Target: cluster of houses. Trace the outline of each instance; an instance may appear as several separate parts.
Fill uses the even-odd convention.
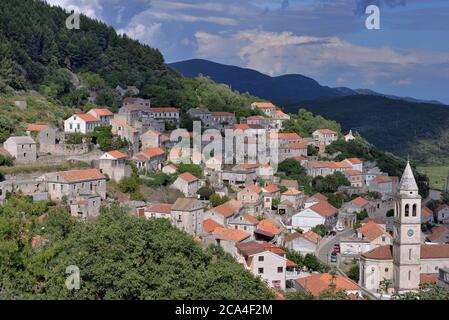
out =
[[[171,107],[154,107],[149,100],[132,96],[124,98],[122,106],[115,114],[105,107],[95,108],[84,114],[75,114],[64,121],[64,131],[46,124],[33,124],[28,127],[26,136],[9,138],[3,145],[6,152],[13,157],[16,165],[37,162],[41,154],[65,155],[84,154],[89,148],[85,142],[78,145],[67,144],[66,136],[74,133],[87,134],[102,126],[111,126],[112,135],[128,141],[129,148],[105,152],[92,163],[92,168],[49,173],[30,179],[8,178],[0,184],[0,202],[6,201],[6,193],[20,191],[38,200],[49,199],[66,203],[72,215],[80,219],[88,219],[98,216],[101,207],[108,198],[106,187],[108,179],[118,182],[132,174],[130,162],[134,163],[139,172],[157,171],[177,175],[171,187],[183,194],[173,203],[144,203],[135,207],[135,215],[144,218],[164,218],[206,246],[213,244],[220,246],[248,270],[265,281],[270,288],[281,290],[294,289],[318,296],[332,284],[348,293],[351,298],[361,299],[363,288],[345,277],[321,274],[304,269],[288,259],[284,247],[304,255],[316,253],[323,239],[314,229],[321,224],[339,231],[355,228],[357,214],[364,210],[372,214],[394,208],[399,179],[381,172],[375,165],[356,158],[349,158],[342,161],[319,161],[316,156],[309,156],[308,148],[314,148],[321,154],[325,154],[327,146],[339,138],[337,132],[324,128],[316,130],[311,137],[304,138],[295,133],[281,133],[277,132],[290,117],[271,103],[255,102],[250,107],[262,115],[240,118],[239,124],[234,114],[226,112],[211,112],[204,108],[190,109],[187,113],[194,120],[200,120],[204,127],[218,130],[231,129],[244,133],[248,130],[269,129],[269,141],[276,141],[280,161],[292,159],[305,168],[310,177],[326,176],[339,171],[347,177],[351,185],[342,189],[349,194],[364,194],[375,191],[381,198],[355,197],[340,208],[335,208],[323,194],[306,195],[296,180],[279,179],[270,163],[248,162],[226,165],[213,159],[200,163],[204,173],[201,179],[190,172],[178,174],[177,161],[184,156],[171,148],[178,142],[170,140],[170,129],[179,127],[181,110]],[[377,248],[392,245],[394,237],[389,231],[389,225],[375,220],[365,220],[352,238],[342,239],[341,250],[343,254],[360,256]],[[216,194],[228,199],[214,208],[208,200],[201,200],[197,191],[206,186],[214,190]],[[449,235],[449,229],[437,228],[428,238],[429,242],[443,242]],[[446,221],[449,217],[449,206],[441,206],[435,210],[439,221]],[[120,88],[124,95],[137,95],[139,90],[135,87]],[[247,136],[243,141],[245,148],[255,142]],[[342,138],[348,141],[355,139],[351,132]],[[196,157],[194,152],[189,157]]]

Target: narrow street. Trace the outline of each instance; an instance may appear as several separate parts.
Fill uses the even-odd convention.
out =
[[[352,229],[348,229],[342,232],[338,232],[337,235],[331,238],[326,238],[322,240],[322,243],[317,250],[317,254],[316,254],[320,261],[326,264],[329,264],[329,258],[330,252],[333,247],[336,243],[339,243],[341,238],[347,237],[351,236],[354,232],[354,230]]]

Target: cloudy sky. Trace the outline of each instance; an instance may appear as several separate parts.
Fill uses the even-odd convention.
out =
[[[103,21],[115,27],[120,32],[161,50],[167,62],[172,62],[194,58],[203,58],[222,63],[251,68],[273,76],[290,73],[298,73],[314,78],[324,85],[357,88],[367,88],[385,93],[427,99],[435,99],[449,104],[449,0],[443,0],[131,0],[46,0],[51,4],[69,8],[75,8],[85,14]],[[365,8],[371,4],[379,5],[381,15],[381,30],[368,30],[365,26]]]

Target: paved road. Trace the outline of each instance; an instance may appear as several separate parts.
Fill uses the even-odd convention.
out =
[[[352,229],[348,229],[342,232],[338,232],[337,235],[329,239],[323,239],[324,243],[318,248],[317,252],[317,256],[319,260],[326,264],[329,264],[329,256],[330,252],[334,245],[334,244],[339,243],[341,238],[347,237],[351,236],[354,232],[354,230]]]

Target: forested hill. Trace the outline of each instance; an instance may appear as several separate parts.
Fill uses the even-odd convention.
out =
[[[98,21],[82,16],[79,30],[66,29],[65,22],[69,15],[62,8],[52,7],[38,0],[0,0],[0,93],[6,85],[16,90],[33,89],[48,97],[56,99],[67,105],[82,106],[86,102],[89,90],[98,93],[98,103],[116,107],[119,102],[114,87],[119,86],[135,85],[140,89],[142,97],[151,98],[154,105],[169,106],[177,106],[186,109],[196,106],[209,104],[214,108],[231,111],[240,110],[255,98],[233,92],[223,85],[219,86],[206,78],[196,79],[187,79],[165,65],[163,55],[157,50],[126,37],[118,35],[114,29]]]
[[[299,105],[288,106],[284,109],[295,114],[299,108],[304,108],[329,119],[333,119],[341,124],[343,131],[347,132],[351,129],[358,132],[371,143],[384,150],[389,151],[406,158],[408,156],[416,162],[446,163],[449,156],[449,106],[426,103],[416,103],[391,99],[385,97],[369,95],[356,95],[343,97],[325,98],[304,102]]]

